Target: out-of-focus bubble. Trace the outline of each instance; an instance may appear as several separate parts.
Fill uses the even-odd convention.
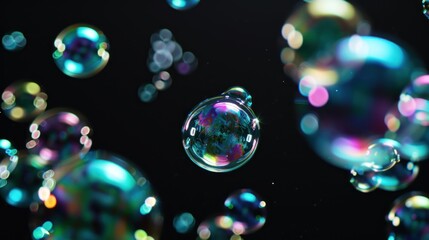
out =
[[[351,174],[350,182],[355,189],[362,192],[366,193],[371,192],[375,190],[379,187],[380,183],[380,179],[376,177],[376,172],[369,168],[363,169],[364,168],[360,168],[357,170],[352,169],[350,172]]]
[[[98,150],[89,152],[71,169],[60,179],[48,198],[42,203],[31,208],[32,212],[30,220],[30,225],[33,239],[37,240],[46,239],[104,239],[108,240],[127,239],[160,239],[163,222],[163,215],[161,209],[161,203],[151,183],[140,170],[124,157],[105,151]]]
[[[139,99],[143,102],[151,102],[155,100],[158,95],[158,91],[154,84],[150,83],[148,83],[141,85],[138,89],[138,95]]]
[[[295,9],[288,17],[281,29],[281,34],[287,46],[282,51],[281,58],[284,65],[284,69],[285,73],[297,81],[302,77],[301,70],[306,67],[308,61],[312,61],[323,58],[327,54],[329,54],[330,48],[340,39],[355,34],[367,35],[370,31],[369,23],[360,11],[354,6],[347,1],[339,0],[315,0],[308,3],[302,2]]]
[[[429,195],[426,193],[418,191],[413,191],[404,194],[395,199],[390,210],[386,216],[386,220],[388,223],[388,239],[397,240],[429,239]]]
[[[195,7],[200,1],[201,0],[167,0],[167,3],[174,9],[182,11],[190,9]]]
[[[48,96],[42,89],[40,85],[35,82],[31,81],[25,81],[17,81],[11,84],[5,88],[1,96],[2,98],[2,102],[1,107],[4,111],[5,115],[10,119],[14,121],[20,122],[25,121],[32,119],[41,113],[44,112],[47,106],[47,100]]]
[[[266,202],[257,193],[250,189],[241,189],[234,192],[225,200],[224,204],[227,209],[227,215],[231,216],[235,221],[235,225],[240,226],[240,230],[236,229],[234,232],[239,235],[252,233],[262,228],[266,221],[267,213],[266,206]]]
[[[207,99],[202,102],[193,108],[186,119],[182,128],[183,139],[182,142],[185,150],[190,159],[197,165],[206,170],[214,172],[226,172],[234,170],[240,167],[249,161],[255,152],[259,141],[260,129],[259,120],[255,115],[246,99],[251,99],[250,95],[244,88],[239,87],[246,97],[245,99],[237,98],[236,90],[230,90],[235,94],[229,95],[227,91],[220,96]],[[232,89],[238,88],[234,86]]]
[[[0,187],[4,187],[7,183],[11,173],[15,169],[18,162],[17,151],[9,140],[5,139],[0,139]]]
[[[187,212],[184,212],[180,214],[175,216],[173,220],[173,226],[178,233],[182,233],[182,234],[190,232],[195,225],[195,219],[193,215],[191,213]]]
[[[428,19],[429,17],[429,11],[428,13],[429,9],[429,1],[427,0],[422,0],[423,13]]]
[[[183,50],[180,44],[175,41],[173,33],[168,29],[164,28],[152,34],[150,39],[151,45],[151,49],[150,49],[147,62],[149,70],[154,73],[157,73],[164,70],[170,68],[173,64],[181,59],[183,55]]]
[[[11,51],[15,51],[23,49],[26,46],[27,42],[26,38],[25,37],[22,32],[16,31],[15,31],[10,34],[6,34],[2,37],[2,41],[3,47],[7,50]]]
[[[0,188],[0,193],[7,203],[16,207],[29,207],[31,204],[40,202],[45,197],[49,195],[50,191],[55,186],[55,182],[52,178],[52,171],[48,171],[44,160],[37,155],[28,153],[27,149],[23,149],[18,152],[13,161],[16,161],[16,166],[7,178],[2,178],[2,185]]]
[[[47,165],[54,167],[62,164],[66,164],[81,155],[85,155],[90,149],[92,145],[92,141],[91,137],[92,133],[92,129],[84,115],[77,111],[72,109],[62,108],[54,108],[44,112],[36,117],[29,127],[30,135],[30,139],[27,143],[26,146],[30,153],[38,155],[45,160]]]
[[[310,90],[308,96],[300,96],[296,102],[297,114],[300,123],[307,116],[317,116],[311,120],[317,120],[317,123],[312,123],[313,127],[318,125],[317,130],[302,131],[304,135],[316,153],[329,163],[345,169],[356,169],[365,161],[368,148],[375,140],[382,138],[392,138],[402,144],[400,140],[386,135],[389,129],[385,121],[387,115],[394,105],[395,107],[400,94],[416,73],[424,71],[422,61],[409,50],[392,41],[383,38],[372,36],[359,36],[355,35],[340,40],[334,47],[332,55],[335,60],[324,65],[334,75],[326,78],[323,71],[307,72],[304,79],[314,79],[315,83],[312,89],[322,86],[327,92],[328,98],[327,102],[320,106],[312,103],[310,97],[312,90]]]
[[[183,75],[187,75],[195,71],[198,65],[198,60],[194,54],[191,52],[187,51],[183,53],[183,57],[174,64],[176,70],[179,74]]]
[[[379,172],[376,173],[376,178],[380,183],[378,188],[382,189],[386,191],[396,191],[404,189],[414,182],[417,177],[419,172],[419,168],[417,164],[408,160],[402,159],[391,168],[385,171]]]
[[[395,140],[381,138],[376,141],[369,146],[366,154],[366,158],[362,164],[364,166],[371,169],[376,172],[385,171],[393,167],[396,163],[400,161],[400,155],[397,149],[401,145],[398,143],[391,143]]]
[[[59,33],[54,42],[55,50],[53,54],[53,58],[56,64],[63,73],[71,77],[78,78],[85,78],[93,76],[102,70],[108,63],[110,56],[109,50],[110,46],[105,34],[99,29],[93,26],[86,24],[74,24],[65,28]]]
[[[199,224],[197,228],[197,240],[217,240],[222,239],[242,240],[240,233],[235,233],[234,230],[239,232],[243,231],[243,226],[240,226],[240,223],[235,221],[231,216],[225,215],[216,215],[218,216],[210,217]]]
[[[169,72],[165,71],[162,71],[153,76],[152,82],[156,89],[159,90],[165,90],[169,88],[171,86],[172,82],[172,78]]]
[[[401,151],[404,156],[413,161],[421,161],[426,159],[429,155],[429,111],[428,107],[429,101],[429,75],[421,75],[413,80],[409,85],[404,88],[399,97],[399,100],[396,107],[391,110],[386,116],[385,122],[389,127],[388,132],[385,134],[390,138],[394,139],[401,143]]]

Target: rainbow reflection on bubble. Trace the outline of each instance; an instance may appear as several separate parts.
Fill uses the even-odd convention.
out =
[[[183,145],[187,154],[194,163],[206,170],[214,172],[227,172],[237,169],[250,160],[256,150],[258,144],[260,127],[258,118],[255,115],[250,107],[251,103],[251,97],[246,90],[240,87],[233,87],[219,96],[207,99],[196,106],[193,109],[188,115],[182,128],[183,140]]]
[[[39,84],[33,81],[25,80],[22,80],[14,82],[5,88],[1,96],[2,100],[1,107],[4,111],[5,115],[10,119],[14,121],[21,122],[31,120],[38,115],[43,112],[44,112],[47,106],[47,94],[44,92]]]
[[[102,239],[109,240],[128,239],[149,240],[160,239],[163,222],[163,217],[161,209],[161,203],[152,185],[140,170],[125,158],[108,151],[98,150],[89,152],[83,158],[60,179],[48,198],[42,203],[31,208],[30,226],[33,240],[50,239]]]
[[[239,222],[235,222],[235,220],[230,216],[222,214],[217,215],[213,216],[207,218],[198,225],[197,230],[197,240],[212,240],[227,239],[242,240],[240,233],[239,233],[233,232],[238,230],[240,232],[243,230],[243,226],[241,226]]]
[[[240,226],[240,229],[235,229],[234,232],[240,235],[252,233],[262,228],[266,221],[267,213],[266,206],[266,202],[254,191],[250,189],[239,189],[228,196],[224,203],[224,204],[227,209],[227,215],[235,220],[235,226]]]
[[[413,191],[401,195],[396,199],[394,201],[391,208],[386,217],[386,221],[388,222],[388,239],[394,240],[411,239],[429,239],[429,196],[427,193],[418,191]]]
[[[55,50],[52,56],[59,69],[65,74],[71,77],[78,78],[85,78],[93,76],[102,70],[106,65],[110,57],[109,50],[110,45],[104,33],[99,29],[93,26],[86,24],[74,24],[65,28],[59,33],[54,42]]]
[[[85,154],[89,151],[92,145],[92,141],[91,137],[92,133],[92,129],[88,121],[83,114],[73,109],[65,108],[54,108],[44,112],[36,117],[29,127],[30,134],[30,139],[27,143],[26,146],[30,153],[38,155],[47,162],[45,164],[54,167],[61,164],[65,164],[69,161],[75,158]]]

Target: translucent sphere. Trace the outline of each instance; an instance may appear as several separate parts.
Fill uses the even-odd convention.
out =
[[[234,170],[240,167],[251,159],[256,150],[258,144],[260,131],[259,121],[249,106],[252,104],[245,101],[251,97],[243,99],[237,97],[237,91],[233,90],[233,94],[229,95],[228,90],[220,96],[207,99],[196,106],[189,114],[182,128],[183,140],[183,145],[187,154],[194,163],[206,170],[214,172],[226,172]],[[247,91],[241,88],[244,96],[250,96]],[[235,87],[230,89],[236,89]]]
[[[190,9],[196,6],[200,1],[201,0],[167,0],[167,3],[174,9],[179,10],[181,11]]]
[[[236,221],[236,225],[242,226],[242,232],[239,234],[246,234],[254,232],[259,229],[263,227],[266,221],[267,212],[266,207],[266,202],[256,193],[250,189],[241,189],[234,192],[225,200],[224,204],[227,209],[227,214],[231,216]]]
[[[106,65],[110,57],[109,50],[109,43],[106,37],[102,31],[95,27],[87,24],[74,24],[67,27],[60,32],[54,41],[54,45],[56,49],[53,54],[53,58],[56,64],[63,73],[71,77],[78,78],[85,78],[93,76],[102,70]]]
[[[33,239],[37,240],[46,239],[103,239],[107,240],[130,239],[160,239],[163,221],[163,217],[159,200],[151,184],[141,171],[123,157],[106,151],[99,150],[90,152],[60,179],[48,198],[41,205],[31,207],[32,213],[30,219],[30,225]]]
[[[14,121],[20,122],[24,121],[31,120],[46,109],[47,105],[47,94],[42,90],[40,85],[35,82],[31,81],[26,81],[22,80],[14,82],[5,88],[1,96],[2,98],[2,102],[1,107],[4,111],[5,115],[10,119]]]
[[[398,144],[394,144],[389,143],[394,140],[386,139],[379,139],[368,147],[365,161],[361,164],[377,172],[381,171],[385,171],[393,167],[396,163],[400,161],[400,156],[396,146],[401,146]]]
[[[46,161],[46,165],[50,165],[52,167],[62,164],[66,164],[67,162],[88,152],[92,145],[91,134],[92,136],[92,130],[87,119],[79,112],[73,109],[61,108],[53,108],[37,116],[31,124],[29,130],[31,134],[26,146],[30,153],[38,155]]]
[[[208,218],[203,221],[198,225],[197,230],[197,240],[203,240],[236,239],[243,239],[240,237],[240,233],[234,232],[235,231],[242,232],[243,228],[239,223],[237,224],[235,220],[231,216],[225,215],[217,215]]]
[[[388,223],[389,239],[429,239],[429,196],[427,193],[415,191],[403,194],[394,201],[391,208],[386,217]]]
[[[173,226],[177,232],[182,234],[190,232],[191,230],[195,225],[195,219],[193,215],[191,213],[187,212],[184,212],[177,215],[173,218]]]
[[[5,139],[0,139],[0,187],[1,187],[5,186],[8,182],[8,180],[7,180],[10,176],[11,172],[15,169],[18,162],[17,151],[9,140]]]
[[[19,31],[15,31],[9,34],[5,34],[2,38],[2,43],[4,48],[9,51],[17,51],[22,49],[26,46],[27,42],[27,40],[22,32]]]

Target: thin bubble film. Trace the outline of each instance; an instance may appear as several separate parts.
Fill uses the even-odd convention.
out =
[[[297,81],[302,77],[301,73],[302,69],[306,67],[308,61],[314,61],[314,59],[319,59],[329,53],[331,47],[340,39],[355,34],[369,34],[370,30],[369,24],[364,15],[353,5],[347,1],[339,0],[315,0],[308,3],[300,2],[289,16],[283,25],[281,30],[281,34],[286,45],[282,50],[281,59],[284,64],[284,69],[285,73]]]
[[[340,40],[335,46],[331,55],[335,60],[326,65],[335,73],[334,77],[326,77],[323,72],[308,72],[306,76],[310,76],[316,80],[315,86],[322,86],[327,90],[328,100],[323,106],[313,106],[307,96],[299,95],[296,101],[297,116],[300,122],[310,113],[313,119],[318,121],[312,125],[317,126],[317,130],[302,131],[311,146],[323,159],[332,164],[345,169],[354,169],[360,166],[364,162],[368,148],[375,140],[385,137],[388,127],[385,121],[386,116],[396,103],[401,92],[409,83],[416,72],[420,72],[424,68],[419,58],[415,57],[411,50],[390,40],[373,36],[358,36],[354,35]],[[317,82],[321,79],[329,79],[330,81]]]
[[[355,189],[361,192],[366,193],[371,192],[375,190],[379,187],[380,183],[380,179],[376,177],[376,172],[369,168],[365,169],[359,168],[361,169],[356,170],[352,169],[350,172],[351,175],[350,182]]]
[[[75,159],[75,158],[85,154],[89,151],[92,145],[92,128],[84,115],[76,110],[67,108],[54,108],[46,111],[36,117],[29,127],[30,135],[30,139],[27,143],[26,146],[30,153],[38,155],[47,162],[45,164],[54,167],[63,164]]]
[[[32,208],[32,212],[30,224],[33,239],[104,239],[108,240],[127,239],[160,239],[163,222],[163,218],[160,201],[150,182],[142,172],[134,166],[124,157],[107,151],[98,150],[90,152],[61,178],[47,200],[38,206]]]
[[[16,165],[8,177],[2,180],[2,184],[0,188],[0,193],[4,200],[9,204],[16,207],[29,207],[31,204],[40,202],[44,192],[49,192],[51,187],[54,185],[54,181],[49,174],[45,174],[48,170],[46,167],[44,160],[37,155],[28,153],[27,149],[21,149],[15,157]]]
[[[211,98],[205,100],[193,108],[189,114],[182,128],[183,144],[185,151],[191,160],[203,169],[214,172],[226,172],[234,170],[240,167],[249,161],[255,152],[259,141],[260,128],[258,119],[252,110],[240,100],[228,95],[223,95]]]
[[[1,108],[3,109],[5,115],[10,119],[14,121],[21,122],[25,121],[32,120],[38,115],[43,112],[44,112],[47,107],[47,101],[48,95],[44,91],[39,84],[33,81],[29,80],[20,80],[14,82],[8,86],[4,89],[1,96],[2,98]]]
[[[231,216],[235,221],[235,225],[242,227],[239,231],[238,229],[234,230],[235,233],[244,234],[248,234],[256,231],[262,228],[266,221],[267,214],[266,203],[259,194],[254,191],[250,189],[239,189],[228,196],[224,203],[224,204],[227,209],[227,215]]]
[[[429,155],[429,111],[427,107],[429,100],[429,75],[424,74],[417,77],[404,88],[399,97],[399,100],[396,107],[391,110],[386,116],[385,121],[389,128],[386,134],[388,137],[396,140],[401,143],[402,147],[401,148],[402,154],[407,158],[413,161],[421,161],[426,159]]]
[[[166,0],[167,2],[173,9],[181,11],[188,10],[195,7],[201,1],[199,0]]]
[[[53,56],[54,61],[60,70],[65,74],[71,77],[78,78],[88,78],[100,72],[107,64],[110,57],[109,51],[110,45],[108,39],[102,31],[96,27],[91,25],[78,23],[68,26],[59,33],[54,42],[55,50],[52,56]]]
[[[27,40],[23,33],[19,31],[13,31],[13,32],[9,34],[5,34],[2,38],[2,44],[5,49],[9,51],[17,51],[22,49],[26,46],[27,42]]]
[[[391,143],[395,140],[387,139],[383,139],[383,138],[376,141],[369,146],[366,154],[366,158],[362,165],[371,169],[376,172],[385,171],[393,167],[396,163],[400,161],[400,156],[399,152],[396,148],[401,145],[398,143]]]
[[[415,163],[411,161],[402,159],[400,162],[396,163],[393,167],[388,170],[380,172],[377,172],[375,176],[380,183],[378,188],[388,191],[396,191],[404,189],[414,182],[417,177],[419,173],[419,166]]]
[[[389,239],[395,240],[416,239],[429,239],[429,196],[427,193],[419,191],[413,191],[403,194],[396,199],[395,199],[390,210],[386,216],[386,220],[388,224]]]

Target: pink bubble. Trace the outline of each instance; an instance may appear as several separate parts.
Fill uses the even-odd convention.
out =
[[[308,98],[311,105],[315,107],[320,107],[324,106],[327,102],[329,98],[329,94],[325,87],[320,86],[316,86],[318,87],[314,87],[309,93]]]

